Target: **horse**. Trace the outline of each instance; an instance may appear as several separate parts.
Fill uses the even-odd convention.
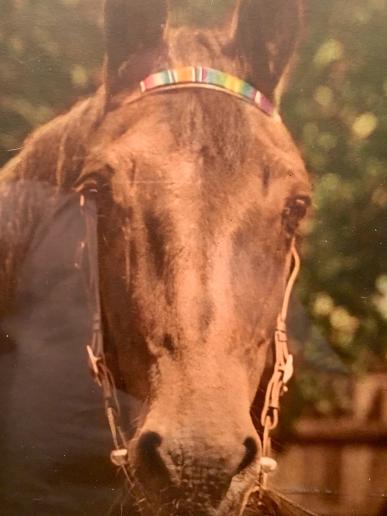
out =
[[[267,433],[275,423],[260,416],[262,408],[277,410],[263,394],[267,381],[264,373],[274,342],[286,356],[276,386],[280,392],[289,377],[290,359],[284,346],[286,335],[284,319],[297,261],[295,245],[300,222],[307,214],[312,188],[301,156],[276,109],[302,27],[302,5],[300,0],[240,0],[216,27],[176,23],[172,12],[184,2],[160,0],[105,0],[106,63],[103,84],[95,94],[33,133],[19,154],[6,165],[0,175],[0,319],[11,307],[20,271],[37,224],[48,219],[58,200],[58,193],[78,197],[87,228],[82,247],[87,247],[94,317],[93,344],[87,347],[96,378],[103,388],[105,401],[115,399],[106,409],[115,443],[112,460],[125,474],[130,487],[126,502],[128,515],[213,516],[250,514],[247,503],[261,476],[271,468]],[[130,437],[123,435],[117,419],[115,387],[142,401]]]

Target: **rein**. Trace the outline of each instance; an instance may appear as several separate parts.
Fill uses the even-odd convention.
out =
[[[87,253],[87,265],[88,275],[87,286],[89,290],[93,320],[91,341],[86,348],[90,369],[93,377],[101,389],[105,412],[108,422],[114,446],[110,456],[112,463],[122,471],[130,486],[132,484],[127,445],[121,422],[120,406],[113,376],[108,367],[104,350],[99,283],[97,219],[96,203],[87,196],[81,186],[77,189],[80,194],[80,207],[85,223],[85,240],[80,243],[75,267],[80,269],[83,261],[83,255]],[[300,260],[293,240],[291,250],[292,264],[291,271],[284,293],[283,305],[277,319],[274,335],[274,346],[275,360],[273,373],[266,389],[264,406],[261,414],[262,436],[262,454],[259,466],[257,484],[250,494],[258,492],[260,507],[265,505],[264,496],[267,491],[267,478],[277,467],[277,461],[271,457],[271,433],[278,425],[281,396],[287,391],[287,385],[293,374],[293,356],[289,353],[286,323],[290,298],[300,267]],[[280,120],[278,113],[268,100],[258,91],[247,83],[233,76],[206,67],[185,67],[180,69],[168,70],[151,75],[140,83],[141,94],[128,102],[134,102],[151,93],[174,89],[192,87],[218,90],[247,101],[275,120]]]

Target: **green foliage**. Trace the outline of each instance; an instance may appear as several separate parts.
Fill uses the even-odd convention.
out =
[[[303,244],[303,270],[299,290],[309,314],[348,366],[357,372],[378,368],[387,355],[387,235],[386,142],[387,50],[386,39],[387,13],[386,0],[309,0],[305,36],[294,75],[284,101],[284,117],[301,148],[310,171],[315,177],[314,216],[307,228],[308,235]],[[4,163],[21,144],[24,136],[34,128],[70,106],[74,100],[94,90],[100,79],[103,40],[100,29],[102,0],[0,0],[0,121],[0,162]],[[176,3],[175,19],[214,21],[225,7],[232,5],[231,0],[195,1],[195,5],[183,0]],[[310,381],[304,379],[300,389],[314,401],[317,396]],[[307,348],[312,353],[318,346],[318,332],[311,332]]]
[[[302,285],[302,296],[310,315],[323,331],[330,343],[353,370],[358,372],[380,368],[386,357],[387,346],[387,195],[385,170],[387,151],[385,140],[387,127],[386,101],[387,91],[385,28],[387,24],[386,2],[382,0],[331,0],[323,2],[314,0],[309,3],[310,8],[306,38],[285,104],[285,118],[302,149],[310,170],[315,175],[314,216],[308,228],[308,236],[304,243]]]
[[[71,105],[74,100],[94,90],[99,81],[103,43],[99,26],[101,19],[102,0],[0,0],[0,119],[1,123],[0,140],[0,165],[12,156],[26,135],[35,127],[40,125]]]

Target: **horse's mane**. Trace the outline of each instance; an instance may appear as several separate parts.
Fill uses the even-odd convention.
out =
[[[46,183],[63,188],[70,188],[81,171],[86,154],[88,141],[95,128],[103,115],[105,98],[102,87],[95,95],[77,103],[71,110],[64,114],[59,116],[34,132],[25,140],[21,152],[11,160],[7,164],[2,170],[0,179],[5,182],[10,181],[31,180]]]

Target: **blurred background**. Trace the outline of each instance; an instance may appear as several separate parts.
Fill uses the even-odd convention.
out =
[[[387,177],[385,168],[387,160],[387,5],[385,0],[306,0],[306,20],[304,37],[283,102],[283,117],[301,150],[314,181],[314,214],[305,225],[305,237],[302,244],[303,265],[292,316],[292,343],[297,363],[296,377],[283,411],[281,441],[290,443],[282,454],[294,471],[293,480],[277,478],[278,483],[309,506],[314,504],[324,514],[373,514],[386,498],[387,422]],[[0,0],[0,166],[17,154],[25,138],[32,130],[70,107],[77,100],[93,92],[100,83],[103,58],[102,17],[102,0]],[[212,23],[232,4],[231,0],[192,0],[190,7],[177,8],[175,16],[182,21],[188,16]]]

